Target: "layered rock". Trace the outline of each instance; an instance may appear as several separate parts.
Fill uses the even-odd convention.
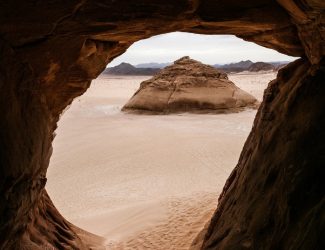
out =
[[[213,67],[199,62],[188,57],[183,57],[175,61],[172,66],[167,66],[152,78],[141,83],[140,87],[134,95],[122,109],[124,111],[159,113],[165,114],[183,112],[207,112],[222,113],[237,112],[244,109],[245,107],[256,108],[258,104],[257,100],[251,95],[237,87],[234,83],[230,81],[225,73],[222,73]]]
[[[97,77],[111,60],[120,55],[134,42],[155,35],[175,31],[181,31],[205,34],[232,34],[244,39],[289,55],[303,57],[302,61],[282,69],[283,74],[270,85],[258,113],[253,130],[245,145],[238,165],[229,179],[221,196],[219,205],[200,247],[204,249],[252,249],[255,245],[261,249],[324,249],[323,235],[319,235],[324,231],[324,191],[322,187],[325,161],[324,108],[325,5],[323,0],[253,0],[245,1],[223,0],[184,0],[174,1],[170,0],[70,1],[30,1],[14,0],[1,2],[0,15],[0,181],[0,249],[44,249],[44,247],[58,249],[81,249],[90,247],[76,229],[66,222],[56,210],[45,191],[46,173],[52,150],[51,144],[60,115],[73,99],[86,91],[92,79]]]

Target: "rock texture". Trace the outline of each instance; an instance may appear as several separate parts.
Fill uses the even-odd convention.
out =
[[[324,107],[325,4],[323,0],[249,0],[245,1],[225,0],[153,0],[115,1],[93,0],[52,1],[12,0],[0,4],[0,229],[0,249],[42,249],[46,248],[63,249],[81,249],[90,247],[84,237],[60,216],[44,190],[47,169],[52,149],[51,145],[59,116],[73,99],[86,91],[92,80],[100,74],[111,60],[121,54],[135,41],[171,31],[181,31],[205,34],[233,34],[244,39],[289,55],[303,58],[280,71],[279,78],[271,83],[257,116],[253,130],[245,145],[238,165],[230,177],[221,196],[219,206],[207,229],[207,233],[197,245],[204,249],[312,249],[324,249],[324,194],[323,181],[325,160]]]
[[[165,114],[183,112],[211,112],[220,113],[237,112],[247,107],[256,108],[258,104],[257,100],[252,96],[246,92],[240,89],[232,82],[228,78],[226,74],[220,72],[212,66],[203,64],[186,56],[179,59],[172,65],[167,67],[162,70],[152,78],[141,83],[140,87],[134,95],[123,108],[122,111],[161,113]]]
[[[323,99],[325,94],[325,63],[313,68],[306,60],[301,59],[290,64],[279,72],[277,79],[271,82],[264,94],[264,100],[255,119],[253,128],[246,142],[238,163],[228,180],[219,199],[219,205],[210,223],[194,243],[193,249],[322,249],[325,243],[323,238],[324,222],[325,191],[320,176],[324,176],[324,143],[325,133],[322,128],[325,124],[325,118],[324,113],[325,103]]]
[[[153,75],[160,71],[160,69],[156,68],[137,68],[132,65],[128,63],[122,63],[114,67],[112,67],[105,69],[103,73],[105,74],[114,75]]]

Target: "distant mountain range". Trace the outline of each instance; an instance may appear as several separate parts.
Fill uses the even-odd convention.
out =
[[[219,68],[246,68],[250,67],[253,63],[253,62],[249,60],[244,60],[246,61],[241,61],[236,63],[224,64],[217,64],[213,65],[214,67]]]
[[[160,71],[160,68],[138,68],[128,63],[124,63],[124,62],[114,67],[109,68],[105,69],[104,74],[117,75],[153,75]]]
[[[150,63],[144,63],[135,65],[136,68],[157,68],[161,69],[166,67],[167,66],[172,65],[172,63],[158,63],[152,62]]]
[[[226,64],[222,65],[218,64],[213,65],[214,67],[222,70],[226,72],[239,72],[243,71],[248,70],[248,69],[253,63],[252,61],[248,60],[244,61],[242,61],[235,63]]]
[[[276,67],[273,65],[269,63],[261,62],[257,62],[252,64],[248,67],[248,71],[254,72],[265,71],[276,70]]]
[[[289,61],[285,61],[267,62],[258,62],[254,63],[249,60],[245,60],[247,61],[241,61],[237,63],[224,64],[224,65],[217,64],[213,65],[215,67],[224,71],[228,73],[231,72],[235,72],[250,71],[254,72],[263,71],[277,70],[283,67],[289,63]]]
[[[290,62],[288,61],[264,62],[257,62],[255,63],[249,60],[244,60],[246,61],[241,61],[236,63],[224,64],[218,64],[212,65],[216,68],[227,73],[234,72],[250,71],[254,72],[263,71],[268,71],[272,70],[274,71],[278,70]],[[116,66],[108,68],[102,74],[119,75],[153,75],[157,73],[161,69],[172,64],[173,63],[154,63],[156,62],[139,64],[135,66],[124,62]]]

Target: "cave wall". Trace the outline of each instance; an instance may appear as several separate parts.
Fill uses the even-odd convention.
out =
[[[63,1],[13,0],[0,3],[0,192],[0,249],[43,249],[45,245],[60,249],[86,249],[91,246],[81,238],[79,231],[58,213],[45,192],[46,172],[52,150],[52,142],[57,123],[63,110],[78,96],[85,92],[94,78],[103,70],[108,62],[125,51],[133,42],[155,35],[173,31],[183,31],[204,34],[233,34],[239,37],[286,54],[304,58],[282,70],[277,79],[270,84],[256,119],[254,127],[245,145],[239,162],[226,184],[218,208],[207,229],[206,235],[199,240],[198,246],[204,249],[275,249],[271,247],[310,249],[309,246],[320,247],[320,232],[324,230],[324,193],[321,184],[322,168],[324,164],[324,134],[321,130],[324,125],[324,86],[325,22],[324,14],[325,4],[323,0],[249,0],[245,1],[229,0],[141,0],[127,1],[81,0]]]
[[[219,199],[219,205],[210,223],[205,230],[206,234],[196,241],[204,241],[201,249],[324,249],[325,244],[324,235],[325,223],[324,219],[325,203],[323,176],[325,176],[325,144],[325,103],[324,99],[325,91],[325,61],[316,67],[311,66],[309,62],[303,58],[292,63],[278,73],[277,79],[270,82],[264,94],[264,100],[255,119],[252,131],[246,142],[240,157],[239,162],[229,178]]]

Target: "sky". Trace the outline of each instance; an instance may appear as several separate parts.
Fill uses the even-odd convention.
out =
[[[183,56],[189,56],[192,58],[207,64],[223,64],[245,60],[270,62],[271,61],[291,61],[296,58],[284,55],[274,50],[268,49],[250,42],[248,42],[231,35],[203,35],[179,32],[165,34],[156,36],[136,42],[123,54],[112,61],[108,66],[109,67],[116,66],[122,62],[126,62],[135,65],[141,63],[157,62],[160,63],[172,62]]]

